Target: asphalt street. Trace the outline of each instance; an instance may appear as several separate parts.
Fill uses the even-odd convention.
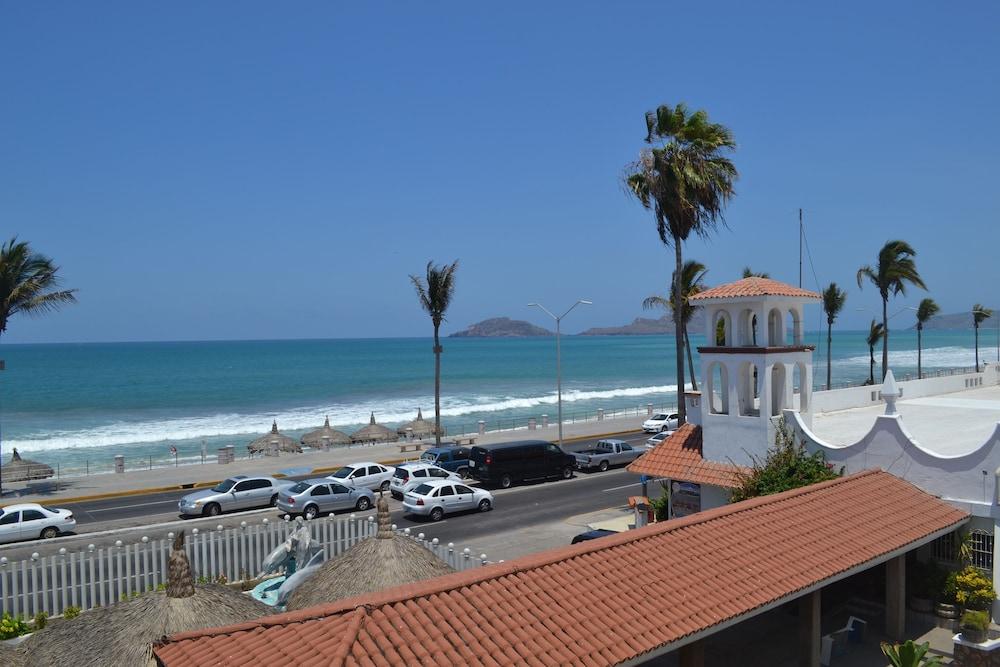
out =
[[[507,490],[494,490],[496,509],[487,513],[474,512],[450,516],[438,523],[403,516],[400,502],[389,500],[393,522],[414,532],[463,546],[506,545],[520,535],[532,535],[529,529],[560,523],[573,516],[624,505],[626,497],[639,492],[638,477],[619,468],[605,472],[577,473],[573,479],[524,484]],[[42,555],[57,553],[61,547],[70,550],[84,549],[88,545],[109,546],[120,540],[127,542],[146,536],[154,539],[182,529],[238,526],[242,521],[282,520],[282,514],[273,508],[227,514],[213,518],[181,519],[176,511],[177,500],[187,492],[172,491],[77,503],[64,505],[75,513],[78,523],[77,532],[71,536],[0,546],[0,555],[13,561],[28,558],[34,553]],[[648,436],[639,433],[622,438],[633,443],[642,443]],[[571,449],[584,449],[595,441],[582,441],[573,445]],[[526,544],[505,551],[515,554],[531,548]],[[566,531],[572,532],[575,528],[567,527],[557,540],[561,543]]]

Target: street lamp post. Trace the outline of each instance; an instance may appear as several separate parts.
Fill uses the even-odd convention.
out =
[[[557,385],[558,437],[560,449],[563,443],[563,425],[562,412],[561,389],[561,349],[560,345],[561,327],[561,320],[567,315],[577,306],[581,304],[588,305],[592,305],[591,301],[581,299],[577,301],[561,315],[557,316],[547,309],[542,305],[538,303],[531,303],[527,305],[530,307],[538,307],[555,320],[556,324],[557,378]]]

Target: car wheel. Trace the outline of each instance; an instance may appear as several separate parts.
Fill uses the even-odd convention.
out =
[[[390,482],[391,481],[387,480],[380,485],[380,490],[383,492],[388,491],[390,488]]]
[[[504,489],[509,489],[512,485],[512,479],[510,475],[505,474],[500,478],[499,483],[500,487]]]
[[[609,467],[609,464],[607,460],[604,460],[600,462],[599,466],[599,470],[603,472],[607,471]],[[565,476],[565,471],[564,473],[564,478]]]
[[[305,520],[313,520],[318,516],[319,512],[318,508],[314,505],[308,505],[305,509],[303,513]]]
[[[271,498],[269,502],[269,506],[272,507],[276,507],[277,505],[278,499],[278,495],[274,494]]]
[[[356,504],[356,511],[367,511],[371,506],[371,502],[367,497],[363,496],[364,497],[359,498]]]
[[[439,507],[435,507],[430,513],[429,517],[430,517],[431,521],[437,522],[442,520],[444,513],[443,509]]]
[[[572,478],[573,474],[573,469],[570,467],[563,468],[561,473],[562,479],[568,479]]]
[[[40,537],[43,539],[49,539],[54,538],[58,536],[58,530],[54,527],[48,527],[41,531]]]
[[[203,509],[203,515],[212,517],[217,516],[221,514],[221,506],[217,503],[210,503]]]
[[[483,499],[478,503],[478,508],[480,512],[486,512],[491,510],[492,508],[491,502],[487,499]]]

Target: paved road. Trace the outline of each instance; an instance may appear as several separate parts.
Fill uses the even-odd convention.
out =
[[[390,499],[392,518],[396,524],[444,541],[483,550],[518,538],[508,537],[498,540],[495,536],[512,532],[528,534],[525,529],[563,521],[577,515],[622,505],[627,496],[637,494],[639,487],[637,477],[619,468],[607,472],[579,473],[572,479],[522,485],[508,490],[495,490],[496,510],[483,514],[476,512],[452,516],[439,523],[404,517],[399,502]],[[281,513],[272,509],[235,513],[209,519],[178,519],[176,503],[182,492],[168,492],[80,503],[69,506],[79,520],[78,535],[51,540],[39,540],[0,547],[0,555],[12,560],[28,558],[35,552],[44,555],[58,552],[59,548],[74,550],[93,544],[99,547],[112,545],[116,540],[133,541],[145,535],[151,538],[163,537],[169,532],[187,528],[211,529],[218,525],[235,526],[244,521],[281,520]],[[635,443],[644,441],[647,436],[637,434],[624,438]],[[509,553],[513,554],[530,549],[527,543]],[[588,443],[582,442],[576,446],[583,449]]]

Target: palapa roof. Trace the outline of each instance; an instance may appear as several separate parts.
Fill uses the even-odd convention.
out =
[[[378,502],[378,532],[376,536],[362,541],[341,555],[325,563],[292,593],[287,604],[287,610],[295,610],[336,601],[342,599],[379,591],[451,573],[453,569],[412,538],[398,534],[392,530],[387,499],[380,496]]]
[[[20,647],[12,647],[0,643],[0,664],[4,667],[24,667],[25,663],[25,657]]]
[[[300,444],[290,437],[280,433],[275,420],[272,425],[272,428],[270,432],[252,441],[248,446],[249,451],[254,453],[267,452],[273,442],[278,442],[278,451],[283,452],[301,453],[302,451]]]
[[[404,436],[412,432],[412,436],[421,437],[434,435],[436,430],[435,423],[424,419],[422,416],[422,411],[419,407],[417,418],[397,428],[397,435]]]
[[[748,468],[728,463],[704,460],[702,452],[702,426],[686,423],[672,434],[627,466],[629,472],[674,480],[732,488],[738,487],[740,473],[750,472]]]
[[[392,430],[375,422],[374,412],[372,412],[369,424],[355,432],[351,436],[352,442],[394,442],[398,439],[398,435]]]
[[[732,299],[736,298],[774,296],[802,298],[813,300],[818,300],[822,298],[818,293],[797,287],[772,279],[753,276],[704,290],[689,297],[689,301],[696,302],[718,299]]]
[[[321,428],[305,433],[300,440],[301,444],[312,447],[320,447],[324,444],[334,445],[349,444],[352,438],[347,434],[335,429],[330,426],[329,418],[327,416]]]
[[[54,471],[50,465],[30,460],[22,459],[16,448],[13,451],[11,461],[4,465],[0,466],[0,478],[4,482],[15,482],[48,478],[54,475]]]
[[[970,515],[884,471],[873,470],[772,495],[760,497],[606,537],[321,606],[264,618],[253,622],[174,636],[154,650],[163,667],[188,667],[223,664],[338,665],[447,665],[610,665],[650,659],[921,546],[965,523]]]
[[[140,667],[156,665],[150,645],[168,635],[217,625],[245,622],[270,614],[272,609],[244,594],[220,585],[194,585],[189,562],[184,549],[184,531],[176,537],[168,562],[168,584],[165,592],[149,592],[123,602],[86,611],[74,619],[54,622],[35,634],[24,643],[27,667],[77,667],[84,665],[91,667]]]

